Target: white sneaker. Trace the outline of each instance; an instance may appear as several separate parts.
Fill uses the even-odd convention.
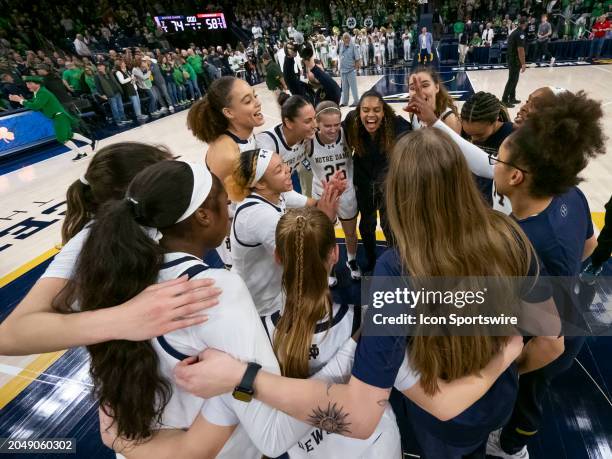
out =
[[[173,106],[169,106],[169,110],[172,114],[175,110],[175,107]]]
[[[158,111],[163,114],[164,114],[168,112],[168,108],[164,107],[163,107]]]
[[[351,278],[354,280],[360,280],[362,275],[361,269],[360,268],[355,259],[349,261],[345,262],[347,267],[350,271]]]
[[[529,454],[526,445],[518,452],[513,454],[509,454],[504,451],[501,447],[500,441],[501,429],[498,429],[490,434],[487,441],[486,454],[492,456],[502,459],[529,459]]]
[[[551,68],[554,64],[555,62],[555,57],[551,57],[550,64]]]

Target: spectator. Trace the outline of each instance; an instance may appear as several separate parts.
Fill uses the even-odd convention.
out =
[[[489,23],[487,23],[486,28],[483,32],[482,37],[482,45],[484,46],[489,47],[493,44],[494,36],[494,30],[492,29],[492,25],[489,21]]]
[[[271,57],[268,53],[264,53],[262,56],[263,63],[265,67],[266,81],[267,88],[274,93],[276,99],[281,91],[287,91],[288,89],[283,77],[283,73],[279,65],[271,59]]]
[[[162,106],[166,108],[171,112],[174,112],[174,107],[166,86],[164,77],[159,66],[158,61],[151,56],[153,53],[149,53],[150,55],[143,56],[143,60],[147,62],[151,71],[152,75],[153,86],[152,89],[156,92],[156,97]]]
[[[357,86],[356,73],[359,69],[360,63],[360,52],[358,47],[351,41],[351,37],[348,33],[344,33],[338,49],[340,74],[342,85],[342,101],[341,106],[347,106],[349,98],[349,89],[353,97],[353,106],[357,106],[359,99]]]
[[[81,77],[83,73],[83,70],[76,67],[73,61],[68,61],[65,65],[66,70],[62,74],[62,78],[65,83],[66,87],[74,94],[78,94],[82,92],[81,81]]]
[[[184,83],[187,88],[190,92],[190,98],[192,102],[197,98],[201,98],[202,96],[199,88],[197,82],[197,78],[196,74],[194,70],[189,63],[187,63],[185,59],[181,57],[179,63],[180,61],[180,69],[184,78]]]
[[[163,77],[172,102],[172,106],[179,106],[183,104],[185,98],[184,93],[180,93],[178,86],[174,80],[173,75],[173,67],[170,62],[167,55],[162,55],[161,60],[160,66]]]
[[[607,18],[606,14],[602,14],[598,19],[593,26],[592,30],[593,36],[593,40],[591,44],[590,55],[591,58],[599,58],[605,41],[606,35],[612,28],[611,22]]]
[[[78,55],[82,57],[85,56],[89,57],[93,56],[89,48],[85,42],[82,34],[77,34],[75,39],[73,43],[77,54]]]
[[[16,83],[13,76],[9,73],[3,73],[1,76],[1,82],[2,94],[4,98],[8,100],[8,96],[11,94],[18,95],[25,98],[30,96],[30,93],[25,85],[20,83]],[[10,108],[17,109],[21,108],[21,103],[14,101],[9,101]]]
[[[548,44],[550,40],[552,33],[552,27],[548,21],[548,17],[545,13],[541,18],[541,23],[539,26],[537,35],[536,56],[536,61],[541,63],[542,55],[546,56],[546,59],[550,58],[550,64],[553,65],[554,63],[554,58],[551,54],[548,48]]]
[[[148,111],[150,116],[157,117],[168,110],[157,110],[157,101],[152,88],[151,74],[148,62],[145,61],[138,57],[134,61],[134,65],[132,69],[132,75],[135,79],[139,92],[144,94],[148,97],[149,103]]]
[[[256,23],[252,28],[251,30],[253,37],[254,40],[257,40],[262,38],[263,36],[263,31],[259,23]]]
[[[187,100],[187,87],[185,75],[181,67],[180,58],[176,57],[173,63],[173,79],[177,87],[177,96],[180,98],[182,94],[184,105],[190,104]],[[193,97],[194,95],[192,85],[189,86],[191,100],[193,101]],[[189,76],[187,73],[187,78]]]
[[[122,99],[122,93],[121,88],[115,79],[107,73],[106,65],[102,63],[97,64],[97,73],[94,80],[95,81],[96,89],[102,100],[109,102],[113,118],[116,124],[120,127],[130,123],[132,121],[127,120],[124,111]]]
[[[142,114],[140,101],[135,80],[132,74],[128,69],[124,60],[116,60],[114,70],[116,79],[121,86],[123,96],[130,101],[136,116],[139,121],[145,121],[148,117]]]
[[[73,106],[73,102],[72,97],[68,91],[64,81],[53,71],[51,67],[45,64],[41,64],[35,68],[37,75],[43,77],[43,85],[51,92],[52,92],[62,105],[67,109]]]

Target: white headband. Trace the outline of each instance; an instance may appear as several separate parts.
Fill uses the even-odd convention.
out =
[[[186,219],[196,211],[202,204],[208,196],[212,187],[212,176],[209,170],[204,164],[185,162],[185,164],[189,165],[192,171],[194,180],[191,200],[188,207],[175,223],[178,223]]]
[[[264,149],[260,149],[257,158],[257,163],[256,168],[255,175],[253,179],[249,185],[251,188],[255,186],[265,173],[274,153],[273,151],[268,150]]]
[[[562,93],[569,91],[565,88],[550,86],[547,87],[552,91],[553,95],[557,96]]]
[[[317,117],[321,114],[326,111],[332,110],[336,111],[340,114],[341,114],[341,110],[337,107],[331,106],[330,107],[326,107],[322,109],[317,113],[316,112],[316,117]]]
[[[85,177],[85,174],[84,174],[79,177],[79,180],[83,185],[87,186],[91,185],[90,184]]]

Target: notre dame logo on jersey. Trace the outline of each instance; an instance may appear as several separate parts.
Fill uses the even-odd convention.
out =
[[[319,355],[320,352],[318,347],[316,344],[312,344],[309,351],[309,359],[317,359]]]

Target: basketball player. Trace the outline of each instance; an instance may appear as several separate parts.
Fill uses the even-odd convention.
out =
[[[353,161],[352,154],[347,147],[346,138],[341,123],[341,111],[337,104],[330,101],[320,102],[316,109],[316,116],[318,131],[313,139],[308,160],[311,166],[313,174],[313,196],[320,199],[323,189],[323,184],[339,170],[347,180],[347,188],[340,197],[337,214],[344,232],[347,251],[347,264],[352,280],[361,280],[361,271],[356,259],[357,253],[357,218],[358,212],[357,201],[353,184]],[[338,283],[333,269],[329,281],[330,288]]]
[[[428,457],[460,457],[482,449],[491,430],[503,423],[511,410],[516,389],[517,369],[512,363],[522,350],[522,338],[482,337],[398,337],[362,336],[358,345],[351,377],[347,384],[329,384],[282,377],[260,370],[255,379],[253,396],[313,425],[354,438],[367,438],[375,429],[385,409],[387,400],[401,362],[408,355],[407,366],[412,369],[398,386],[410,401],[409,408],[419,432],[418,438]],[[376,275],[397,276],[413,273],[420,275],[445,275],[465,272],[500,276],[527,275],[531,270],[529,243],[511,219],[488,209],[480,197],[461,153],[447,135],[430,129],[422,129],[399,139],[391,156],[386,185],[387,206],[397,248],[386,251],[377,264]],[[203,397],[226,391],[244,374],[246,365],[216,351],[206,350],[198,363],[176,369],[177,380],[181,386]],[[449,211],[458,214],[452,217],[457,226],[440,232],[438,219],[425,216],[448,215]],[[486,346],[490,351],[477,357],[468,350]],[[455,372],[451,363],[460,361],[470,369]],[[437,262],[444,257],[461,261],[444,266]],[[531,301],[549,301],[550,293],[542,296]],[[453,359],[441,358],[448,355],[448,348],[453,349]],[[433,359],[441,365],[435,368],[428,364]],[[463,242],[459,235],[474,234]],[[418,220],[426,226],[407,224]],[[467,195],[457,194],[458,189],[465,190]],[[449,178],[440,184],[439,176]],[[472,256],[487,251],[488,255]]]
[[[462,134],[472,142],[480,147],[488,154],[496,157],[502,142],[514,131],[514,125],[510,120],[506,109],[495,95],[481,91],[473,95],[463,104],[461,112],[461,125],[463,130]],[[493,189],[493,180],[480,177],[475,177],[478,186],[483,196],[489,205],[493,206],[493,200],[496,199],[499,205],[503,205],[500,198]]]
[[[266,368],[278,373],[278,365],[260,320],[245,285],[237,275],[224,269],[209,269],[200,258],[201,254],[216,247],[225,236],[228,223],[226,194],[221,183],[203,164],[163,161],[147,168],[137,175],[127,189],[126,198],[108,203],[89,227],[73,276],[55,301],[59,308],[69,311],[76,302],[87,312],[106,308],[107,298],[124,301],[153,282],[171,279],[186,275],[192,278],[212,277],[223,291],[217,307],[210,311],[212,326],[191,327],[146,341],[114,341],[88,346],[94,389],[102,407],[117,423],[118,435],[141,442],[161,427],[186,428],[194,422],[204,425],[204,434],[199,436],[205,457],[255,458],[260,456],[243,429],[234,432],[237,423],[228,424],[213,410],[207,410],[203,401],[177,388],[173,382],[172,371],[177,362],[210,346],[258,360]],[[253,432],[260,428],[261,416],[279,429],[278,435],[271,431],[253,437],[258,447],[267,454],[281,452],[295,442],[290,440],[293,434],[298,438],[308,432],[308,427],[262,405],[247,410],[249,405],[235,399],[231,412]],[[129,253],[130,257],[116,257],[117,250]],[[99,281],[100,277],[105,279],[103,288]]]
[[[281,310],[283,303],[281,284],[282,271],[275,259],[275,235],[277,223],[286,210],[285,196],[292,188],[289,165],[282,160],[278,153],[263,149],[242,152],[233,174],[226,181],[225,185],[231,200],[240,203],[237,207],[231,229],[232,259],[232,270],[244,280],[260,315],[266,315]],[[338,191],[333,191],[326,194],[318,203],[331,219],[335,219]]]
[[[378,220],[376,215],[380,212],[380,223],[388,243],[390,243],[390,234],[388,230],[384,200],[381,187],[384,182],[391,150],[397,138],[411,129],[410,124],[403,118],[397,115],[393,109],[387,104],[379,93],[373,90],[363,93],[356,109],[348,113],[343,124],[348,148],[353,152],[354,175],[353,179],[360,216],[359,229],[366,255],[367,264],[364,268],[365,273],[373,270],[376,258],[376,231]]]
[[[312,178],[309,170],[310,166],[307,161],[307,154],[306,149],[310,144],[309,140],[313,138],[316,131],[315,111],[313,105],[300,96],[296,95],[292,96],[282,93],[277,100],[281,106],[281,116],[282,122],[270,130],[261,132],[256,135],[258,147],[264,149],[278,152],[282,159],[289,167],[291,173],[307,170],[307,180],[303,180],[300,173],[300,183],[302,187],[303,195],[294,192],[286,196],[288,207],[298,207],[311,206],[315,204],[315,199],[309,198]]]
[[[437,117],[459,134],[461,133],[461,124],[456,106],[453,99],[449,94],[443,83],[441,83],[438,73],[432,67],[419,67],[408,77],[410,97],[413,97],[416,93],[416,80],[419,80],[421,93],[433,109]],[[421,127],[421,123],[417,115],[411,114],[411,122],[413,130]]]
[[[206,320],[206,315],[193,315],[217,303],[220,291],[213,286],[213,280],[203,279],[188,281],[186,276],[149,287],[127,302],[101,310],[70,314],[59,313],[53,307],[53,300],[71,277],[86,234],[85,228],[101,207],[111,200],[123,198],[128,184],[134,176],[148,166],[163,160],[172,159],[172,154],[165,149],[135,142],[121,142],[104,147],[92,158],[84,175],[70,186],[67,193],[67,208],[62,230],[63,248],[12,313],[0,325],[0,355],[25,355],[55,351],[117,339],[134,341],[152,338],[176,329],[198,324]]]
[[[205,163],[216,176],[222,181],[232,173],[232,168],[236,161],[240,152],[256,148],[256,142],[253,129],[264,124],[265,120],[261,110],[261,104],[253,88],[243,80],[232,76],[225,76],[213,82],[203,98],[195,103],[189,111],[187,122],[189,128],[198,139],[209,144],[205,157]],[[224,264],[229,267],[232,262],[229,235],[217,251]],[[234,206],[230,206],[230,219],[233,215]]]
[[[551,276],[575,277],[579,274],[582,262],[588,258],[597,244],[587,200],[577,186],[581,179],[578,175],[594,156],[605,153],[605,137],[601,123],[603,112],[600,103],[588,98],[583,91],[574,94],[568,91],[562,91],[554,96],[552,105],[538,108],[537,116],[529,116],[519,129],[505,140],[495,161],[495,184],[500,193],[508,197],[512,204],[512,215],[529,238],[545,268]],[[584,337],[570,336],[564,338],[563,354],[551,363],[521,376],[519,387],[519,396],[511,419],[505,427],[491,436],[486,453],[505,458],[528,458],[527,444],[536,434],[543,420],[542,400],[553,378],[570,368],[584,341]],[[554,290],[556,303],[571,317],[573,308],[578,306],[574,291],[570,287],[567,291],[560,289]]]

